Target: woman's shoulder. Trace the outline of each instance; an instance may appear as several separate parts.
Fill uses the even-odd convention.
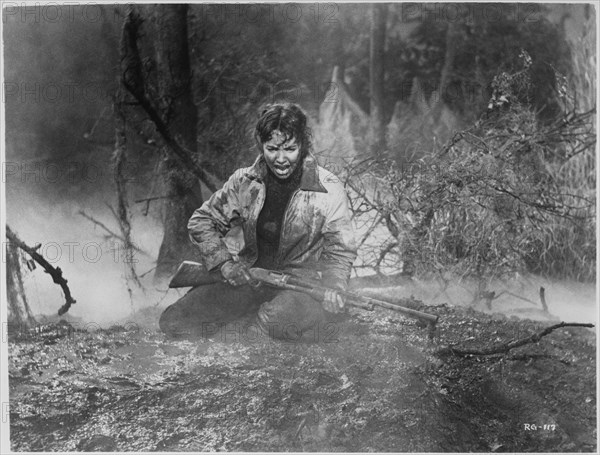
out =
[[[259,176],[255,165],[250,165],[250,166],[238,168],[231,174],[228,180],[233,181],[240,181],[249,179],[252,180]]]

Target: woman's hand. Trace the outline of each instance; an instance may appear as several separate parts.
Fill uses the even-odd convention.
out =
[[[247,267],[243,263],[239,262],[231,261],[226,261],[221,267],[221,273],[223,277],[230,285],[235,286],[240,286],[246,284],[252,284],[253,280]]]
[[[345,302],[342,296],[337,293],[336,291],[332,290],[326,290],[324,298],[322,305],[325,310],[332,313],[337,313],[342,312],[345,306]]]

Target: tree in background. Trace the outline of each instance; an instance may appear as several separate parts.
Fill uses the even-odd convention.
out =
[[[159,282],[169,277],[181,261],[187,259],[198,260],[198,250],[191,245],[187,231],[187,223],[193,211],[202,204],[202,185],[210,194],[218,188],[219,179],[224,179],[241,163],[248,164],[248,158],[253,159],[248,127],[259,106],[274,96],[268,83],[270,71],[262,57],[248,52],[248,43],[241,35],[248,32],[244,29],[228,35],[227,28],[214,17],[199,16],[186,5],[158,5],[129,8],[123,28],[121,51],[121,79],[123,86],[141,109],[127,114],[145,117],[153,125],[145,131],[164,150],[160,170],[164,182],[158,185],[166,195],[148,194],[146,201],[162,200],[164,231],[154,278]],[[123,237],[127,239],[130,228],[127,200],[122,179],[118,177],[119,197],[119,215]],[[124,154],[129,152],[121,140],[117,145],[117,169]],[[117,103],[122,108],[128,102],[123,98]],[[142,34],[142,27],[149,29],[147,34]],[[261,85],[268,90],[261,93]],[[152,184],[150,191],[157,190]]]
[[[192,90],[192,75],[188,42],[188,5],[156,5],[153,17],[158,32],[155,40],[158,95],[160,105],[161,117],[176,141],[197,158],[203,155],[198,151],[197,130],[198,117]],[[199,181],[190,170],[185,168],[171,152],[164,153],[163,169],[166,174],[166,196],[164,204],[163,238],[159,252],[155,277],[160,280],[170,277],[182,259],[191,259],[187,221],[203,201]]]
[[[581,107],[595,90],[593,25],[585,38],[569,47],[561,28],[546,20],[543,7],[533,21],[519,21],[507,14],[492,21],[466,15],[450,21],[423,15],[414,18],[403,16],[403,5],[329,4],[303,6],[303,16],[296,21],[284,18],[276,8],[275,19],[261,12],[256,21],[245,20],[243,15],[219,12],[220,5],[135,5],[138,21],[127,21],[126,7],[103,8],[110,20],[90,23],[25,24],[5,27],[7,82],[51,80],[99,81],[106,93],[113,94],[115,67],[123,83],[114,117],[107,110],[108,96],[88,102],[79,97],[72,103],[25,103],[7,87],[7,153],[12,157],[67,157],[110,153],[106,131],[118,126],[115,164],[120,198],[115,212],[122,221],[123,237],[132,242],[131,219],[140,212],[165,220],[160,262],[157,276],[166,276],[179,255],[187,253],[186,215],[238,167],[249,165],[257,154],[250,134],[260,106],[266,102],[289,101],[301,103],[315,121],[319,112],[344,119],[336,124],[322,115],[316,130],[334,125],[343,141],[324,146],[316,141],[321,157],[337,146],[344,156],[366,155],[375,150],[387,168],[418,169],[453,140],[455,131],[466,130],[496,148],[504,145],[490,140],[482,125],[505,138],[512,134],[502,123],[507,106],[486,110],[495,90],[494,77],[504,73],[515,76],[522,68],[521,47],[531,58],[528,91],[520,91],[511,106],[521,106],[522,122],[515,131],[536,137],[528,128],[537,125],[559,143],[551,129],[562,116],[572,125],[574,137],[591,139],[588,121],[579,116],[595,106]],[[544,158],[535,164],[539,182],[587,182],[573,194],[589,200],[596,160],[588,147],[580,151],[572,145],[544,147]],[[391,263],[402,229],[426,228],[428,216],[401,226],[389,204],[374,204],[386,210],[381,219],[393,240],[375,255]],[[551,243],[549,234],[533,251],[545,251],[545,258],[565,257],[566,250],[589,244],[589,224],[584,224],[577,237],[564,232],[563,241]],[[466,135],[446,156],[465,150],[456,159],[480,152],[465,142]],[[125,23],[127,30],[123,63],[119,68],[118,26]],[[575,101],[561,94],[561,79],[580,88]],[[369,130],[383,131],[385,145],[371,148]],[[137,181],[125,181],[127,161],[136,165]],[[48,202],[73,196],[67,181],[63,191],[48,198]],[[36,64],[19,58],[23,53],[36,53]],[[387,179],[387,173],[380,173],[371,183]],[[93,192],[99,189],[90,184],[82,190]],[[257,5],[260,11],[269,11],[267,5]],[[55,64],[59,52],[64,65]],[[456,241],[456,255],[464,250]],[[468,129],[481,119],[477,130]],[[371,9],[385,13],[370,16]],[[420,171],[424,180],[432,176]],[[578,116],[564,116],[570,110]],[[557,271],[561,261],[553,260]]]
[[[372,154],[375,155],[382,153],[386,149],[384,115],[384,84],[385,70],[384,61],[387,14],[387,4],[371,4],[370,47],[370,64],[369,68],[370,82],[370,130],[369,147]]]

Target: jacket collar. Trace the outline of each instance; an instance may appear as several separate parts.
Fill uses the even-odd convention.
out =
[[[299,188],[302,190],[309,191],[322,192],[327,193],[327,191],[321,183],[319,179],[318,170],[318,163],[315,157],[309,152],[304,159],[302,165],[302,174]],[[263,182],[267,174],[268,170],[263,154],[261,153],[246,173],[248,178],[257,180]]]

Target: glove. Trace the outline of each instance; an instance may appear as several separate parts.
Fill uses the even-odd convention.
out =
[[[221,267],[221,273],[223,277],[230,285],[235,286],[240,286],[246,284],[250,284],[254,282],[251,276],[247,267],[243,263],[230,260],[224,263]]]
[[[323,308],[327,311],[333,313],[339,313],[344,311],[345,303],[343,297],[333,290],[326,290],[325,293],[324,299],[322,303]]]

